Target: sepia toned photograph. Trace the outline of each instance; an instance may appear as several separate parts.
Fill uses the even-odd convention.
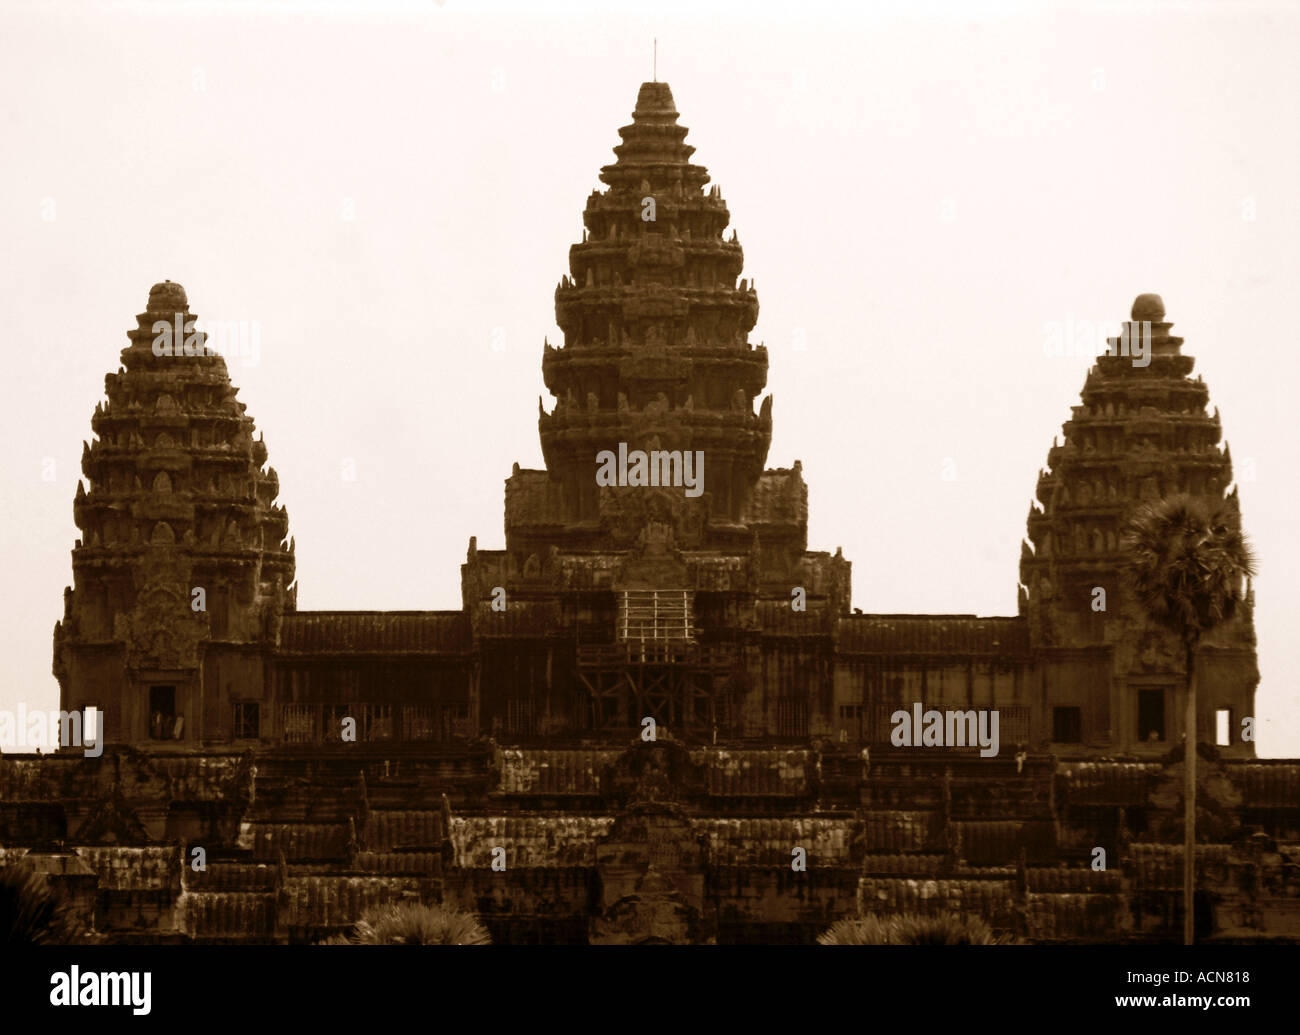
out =
[[[579,972],[610,988],[654,945],[665,975],[761,985],[794,967],[851,986],[865,970],[910,996],[949,978],[977,991],[1010,973],[1090,1020],[1153,1007],[1239,1017],[1284,996],[1300,938],[1300,558],[1294,297],[1300,278],[1300,8],[1289,2],[658,2],[475,0],[0,1],[2,305],[9,322],[0,699],[0,927],[13,1011],[183,1021],[238,979],[287,1020],[287,987],[402,973],[411,1005],[430,979],[487,992],[504,965],[561,996]],[[360,946],[444,946],[434,957]]]

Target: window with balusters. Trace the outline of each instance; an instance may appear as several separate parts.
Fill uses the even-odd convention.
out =
[[[632,642],[640,641],[655,643],[671,642],[690,643],[695,639],[692,617],[692,594],[688,591],[630,590],[620,593],[618,623],[618,636],[620,640]]]

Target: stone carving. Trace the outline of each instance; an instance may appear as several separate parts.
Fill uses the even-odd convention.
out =
[[[652,487],[613,487],[603,490],[601,501],[602,524],[614,546],[625,549],[635,547],[644,550],[653,543],[671,549],[693,549],[700,543],[707,519],[707,513],[701,499],[684,497],[680,489]],[[650,536],[643,535],[649,524],[669,527],[670,535],[661,528]]]
[[[1238,810],[1244,798],[1223,768],[1211,746],[1199,744],[1196,774],[1196,833],[1198,842],[1228,842],[1240,837],[1241,828]],[[1158,837],[1161,841],[1179,842],[1183,839],[1184,811],[1183,793],[1185,780],[1183,746],[1179,745],[1172,750],[1167,759],[1169,763],[1162,771],[1150,794],[1149,800]]]
[[[96,807],[88,811],[85,818],[73,834],[73,842],[83,844],[116,844],[139,845],[151,843],[146,827],[134,812],[118,794],[99,802]]]
[[[1135,654],[1135,670],[1146,673],[1180,671],[1185,667],[1180,651],[1167,633],[1153,629],[1146,632]]]
[[[591,943],[605,945],[692,944],[692,930],[697,924],[695,911],[672,883],[651,865],[637,883],[635,893],[619,899],[592,923]]]
[[[154,547],[145,554],[136,571],[137,595],[135,607],[128,614],[117,614],[113,636],[127,645],[127,667],[172,670],[197,668],[199,661],[198,646],[208,635],[207,615],[193,612],[190,605],[188,562],[174,548]]]
[[[655,419],[662,418],[669,410],[669,401],[665,393],[659,392],[652,401],[646,404],[643,410],[643,416],[647,419]]]
[[[660,740],[653,742],[641,742],[620,756],[605,774],[602,782],[614,799],[629,805],[660,805],[681,800],[683,796],[702,790],[704,786],[704,775],[683,746],[670,740]]]

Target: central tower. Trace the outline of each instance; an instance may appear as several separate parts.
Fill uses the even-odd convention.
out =
[[[756,291],[741,275],[744,257],[726,205],[705,168],[695,163],[667,83],[642,83],[632,117],[585,208],[583,239],[569,248],[569,268],[554,292],[562,345],[544,347],[543,376],[555,403],[550,413],[538,402],[544,470],[516,469],[506,483],[504,551],[480,551],[472,539],[462,589],[474,636],[479,726],[510,736],[628,731],[650,717],[676,732],[703,737],[755,735],[779,725],[793,739],[806,735],[810,699],[824,688],[834,619],[849,608],[849,565],[842,557],[806,551],[807,493],[799,467],[765,471],[772,427],[770,396],[755,405],[767,382],[767,350],[748,341],[759,312]],[[601,456],[640,454],[696,461],[686,485],[660,478],[597,479]],[[762,655],[774,622],[793,638],[780,644],[765,666]],[[792,591],[807,608],[791,612]]]
[[[599,493],[594,473],[597,452],[619,448],[703,451],[705,492],[690,519],[701,524],[709,517],[721,527],[739,523],[743,506],[763,470],[771,435],[770,400],[755,415],[754,402],[766,383],[767,350],[747,343],[759,311],[755,289],[741,279],[743,255],[736,233],[723,237],[730,219],[726,204],[704,168],[694,163],[667,83],[642,84],[631,124],[621,128],[616,162],[600,171],[606,190],[593,192],[585,207],[583,240],[570,248],[569,271],[555,290],[556,318],[565,338],[561,349],[546,347],[543,362],[544,381],[556,400],[554,412],[540,415],[539,430],[548,473],[563,486],[565,522],[587,528],[614,520],[620,493]]]

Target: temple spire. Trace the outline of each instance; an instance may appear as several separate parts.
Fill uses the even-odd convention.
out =
[[[188,716],[196,735],[204,722],[221,722],[197,707],[198,675],[211,642],[250,644],[273,638],[274,617],[293,607],[294,556],[284,507],[276,502],[280,483],[274,469],[263,469],[268,453],[230,379],[225,358],[198,328],[183,285],[168,280],[154,285],[121,354],[121,366],[105,378],[106,403],[98,404],[90,424],[96,437],[85,445],[73,508],[74,521],[83,534],[73,550],[73,582],[66,615],[56,631],[54,670],[60,681],[64,710],[77,710],[90,701],[109,715],[108,735],[132,742],[158,733],[145,725],[155,704],[148,696],[150,679],[166,684],[172,695],[162,710]],[[106,643],[114,643],[113,666],[104,667]]]
[[[1020,582],[1029,589],[1029,613],[1035,642],[1058,643],[1098,636],[1107,611],[1091,610],[1091,594],[1098,586],[1119,593],[1124,523],[1139,505],[1183,493],[1219,504],[1231,479],[1231,458],[1217,449],[1222,424],[1206,412],[1207,387],[1191,377],[1195,359],[1181,353],[1182,338],[1172,336],[1161,296],[1148,293],[1136,297],[1121,335],[1109,339],[1110,349],[1096,358],[1096,366],[1089,372],[1072,419],[1064,425],[1065,439],[1049,453],[1050,474],[1040,474],[1036,494],[1044,509],[1030,511],[1027,530],[1035,552],[1022,560]],[[1122,622],[1105,633],[1120,638]],[[1076,615],[1102,615],[1083,624]]]
[[[767,352],[748,343],[758,312],[757,295],[749,281],[739,281],[744,257],[738,241],[724,236],[730,217],[719,191],[707,189],[708,171],[693,163],[669,84],[651,80],[640,85],[631,124],[621,128],[616,163],[602,168],[601,177],[608,189],[591,194],[584,214],[585,238],[569,249],[569,269],[555,293],[556,319],[564,334],[563,347],[543,354],[544,381],[557,401],[553,414],[538,414],[544,460],[553,478],[571,485],[572,520],[591,521],[599,514],[599,501],[593,488],[593,457],[624,442],[631,449],[706,450],[711,462],[704,476],[715,516],[738,521],[742,500],[762,473],[770,439],[771,405],[755,412],[766,381]]]

